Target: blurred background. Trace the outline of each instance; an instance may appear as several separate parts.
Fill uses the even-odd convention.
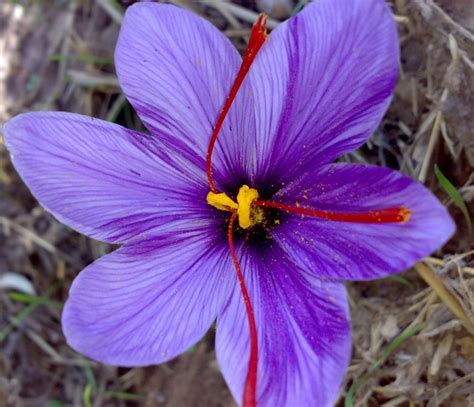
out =
[[[88,239],[59,223],[41,208],[15,173],[0,136],[0,406],[179,406],[234,406],[233,402],[219,371],[214,352],[214,330],[187,353],[165,364],[147,368],[129,369],[106,366],[82,357],[67,346],[62,333],[60,320],[61,310],[74,276],[89,263],[114,249],[109,245]],[[474,208],[474,0],[389,0],[398,25],[402,52],[400,78],[392,104],[384,120],[367,145],[345,157],[346,161],[371,163],[395,168],[422,182],[442,200],[457,223],[457,233],[445,247],[426,261],[443,285],[468,319],[474,316],[474,248],[469,226]],[[372,282],[349,284],[354,337],[353,357],[339,405],[354,406],[474,406],[474,337],[448,309],[446,299],[442,300],[419,276],[414,269],[400,275]],[[114,71],[113,52],[124,11],[134,1],[104,0],[0,0],[0,125],[19,112],[38,110],[64,110],[98,117],[140,130],[145,130],[120,90]],[[251,25],[261,10],[269,13],[271,29],[303,7],[307,1],[274,0],[248,1],[177,0],[170,3],[190,9],[212,22],[243,52]]]

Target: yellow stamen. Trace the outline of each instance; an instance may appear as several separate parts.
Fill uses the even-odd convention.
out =
[[[207,196],[207,203],[216,208],[223,211],[236,211],[238,208],[238,204],[236,203],[224,193],[219,193],[209,192]]]
[[[237,197],[237,203],[230,198],[224,193],[219,193],[209,192],[207,196],[207,203],[220,210],[233,212],[237,212],[239,220],[239,226],[244,229],[248,228],[263,220],[263,214],[261,208],[252,208],[252,202],[257,199],[259,195],[257,189],[250,188],[246,185],[243,185],[239,190]]]
[[[237,211],[239,219],[239,225],[244,229],[246,229],[253,225],[253,221],[251,218],[251,205],[253,201],[257,199],[259,195],[256,189],[249,188],[247,185],[243,185],[240,189],[237,197],[238,207]]]

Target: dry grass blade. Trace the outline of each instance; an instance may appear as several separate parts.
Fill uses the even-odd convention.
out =
[[[258,13],[250,10],[239,5],[220,0],[202,0],[202,3],[220,10],[226,9],[228,11],[234,16],[246,22],[253,24],[258,18]],[[278,26],[279,22],[273,19],[269,18],[267,20],[267,28],[272,29]]]
[[[433,257],[428,257],[424,259],[424,263],[425,262],[429,264],[441,267],[445,267],[451,263],[455,263],[458,261],[458,257],[452,260],[444,261],[440,259]],[[459,267],[462,272],[472,275],[474,275],[474,268],[465,266],[463,267]],[[471,255],[473,253],[469,252],[468,253],[467,255]]]
[[[123,13],[119,10],[117,6],[119,4],[113,4],[116,2],[109,0],[96,0],[96,2],[111,18],[114,21],[118,24],[121,25],[123,21]]]
[[[435,273],[426,265],[420,262],[414,266],[417,271],[425,281],[436,293],[439,297],[456,317],[463,322],[464,327],[474,336],[474,322],[468,316],[456,298],[446,288],[443,283]]]
[[[429,168],[434,150],[439,138],[440,130],[443,117],[442,113],[439,109],[436,114],[435,120],[430,137],[427,149],[422,165],[418,179],[423,183],[426,181]],[[445,101],[448,96],[448,91],[449,90],[445,89],[442,95],[441,100],[441,104]]]
[[[439,6],[432,0],[426,0],[427,5],[433,10],[444,20],[452,27],[463,36],[470,41],[474,43],[474,34],[455,21]]]
[[[7,230],[13,230],[17,233],[24,237],[25,240],[30,241],[47,251],[66,261],[77,268],[81,268],[81,266],[73,257],[68,254],[58,250],[55,246],[36,234],[36,233],[3,216],[0,216],[0,226],[2,226]]]
[[[91,74],[81,71],[71,69],[68,72],[68,76],[70,80],[77,84],[82,86],[94,88],[101,87],[110,87],[119,88],[119,84],[118,80],[116,76],[112,74]]]

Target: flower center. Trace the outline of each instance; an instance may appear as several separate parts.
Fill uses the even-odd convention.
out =
[[[237,202],[233,201],[227,194],[223,193],[209,192],[207,196],[207,203],[220,210],[232,212],[237,214],[239,222],[239,226],[243,229],[247,229],[263,221],[263,211],[261,208],[251,205],[259,196],[258,191],[245,185],[243,185],[239,190],[237,197]]]

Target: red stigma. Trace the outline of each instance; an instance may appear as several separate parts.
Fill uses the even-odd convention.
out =
[[[255,200],[252,204],[262,207],[275,208],[289,213],[305,215],[325,220],[345,222],[378,224],[385,223],[403,223],[407,221],[413,212],[405,207],[383,209],[364,212],[336,212],[324,210],[320,210],[303,207],[286,205],[281,203],[270,201]]]
[[[233,228],[237,213],[233,212],[229,221],[228,232],[228,242],[231,255],[241,291],[245,306],[248,320],[250,335],[250,354],[247,374],[244,388],[243,401],[243,407],[256,407],[256,402],[257,373],[258,371],[258,342],[257,331],[254,313],[251,303],[250,298],[245,282],[244,278],[236,252],[233,237]]]
[[[206,167],[208,182],[212,192],[217,193],[218,191],[214,183],[212,176],[212,156],[215,143],[224,121],[241,85],[249,70],[257,54],[267,37],[267,32],[266,28],[267,16],[262,13],[259,16],[252,29],[248,45],[244,55],[242,63],[238,73],[216,122],[208,147],[208,150],[206,160]]]

